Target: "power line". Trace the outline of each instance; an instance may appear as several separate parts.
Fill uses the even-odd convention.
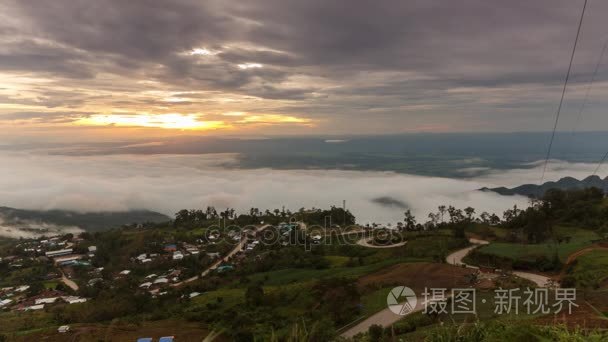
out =
[[[575,40],[573,47],[565,80],[558,108],[550,141],[547,151],[546,158],[544,165],[540,183],[541,184],[543,183],[545,174],[553,143],[555,136],[556,131],[558,124],[564,97],[566,90],[572,67],[573,62],[580,33],[587,3],[587,0],[585,0],[584,3],[579,22]]]
[[[601,166],[604,162],[608,156],[608,152],[606,152],[598,164],[593,174],[594,175],[596,175],[599,170]]]
[[[577,117],[576,124],[572,131],[572,135],[578,129],[582,115],[588,99],[591,90],[603,59],[603,57],[608,46],[608,38],[604,44],[596,65],[591,79],[587,87],[584,99]]]

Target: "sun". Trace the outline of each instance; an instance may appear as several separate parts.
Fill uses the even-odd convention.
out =
[[[228,126],[222,121],[201,121],[199,115],[191,114],[168,113],[166,114],[109,114],[105,115],[97,114],[76,121],[76,125],[97,126],[106,126],[110,125],[124,127],[146,127],[170,129],[193,130],[203,130],[225,128]]]

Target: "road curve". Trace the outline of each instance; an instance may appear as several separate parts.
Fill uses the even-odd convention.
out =
[[[469,242],[473,243],[474,245],[456,251],[452,253],[446,257],[446,262],[453,265],[460,266],[464,265],[469,268],[478,269],[478,266],[469,265],[463,262],[464,257],[473,250],[483,245],[489,244],[489,242],[484,240],[473,239],[469,239]],[[521,278],[526,279],[534,283],[540,287],[545,287],[552,283],[552,279],[543,275],[533,273],[518,271],[513,271],[514,275]]]
[[[476,266],[470,265],[465,264],[462,260],[473,250],[483,245],[489,244],[489,242],[484,240],[473,239],[469,239],[469,242],[473,244],[473,245],[456,251],[452,253],[446,257],[446,262],[453,265],[460,266],[464,265],[469,268],[478,269]]]
[[[357,241],[358,245],[370,248],[391,248],[403,246],[408,243],[406,242],[408,241],[403,241],[395,244],[389,245],[374,245],[370,243],[370,239],[365,237]]]
[[[346,338],[351,338],[356,335],[360,333],[367,332],[370,326],[374,325],[379,325],[385,327],[390,326],[396,322],[413,313],[421,311],[424,307],[422,301],[419,300],[414,310],[404,315],[399,315],[394,313],[388,308],[380,311],[363,320],[352,327],[343,332],[340,336]]]

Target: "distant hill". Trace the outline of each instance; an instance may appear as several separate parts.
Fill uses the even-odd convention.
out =
[[[608,190],[608,178],[602,179],[597,176],[590,176],[582,180],[578,180],[572,177],[566,177],[562,178],[556,182],[547,182],[541,185],[531,184],[526,184],[513,188],[500,187],[494,188],[489,188],[485,187],[478,190],[495,192],[502,195],[517,195],[540,197],[549,189],[559,189],[564,190],[581,189],[595,187],[601,189],[606,193]]]
[[[50,210],[46,211],[17,209],[8,207],[0,207],[0,216],[5,224],[18,224],[24,222],[32,223],[36,222],[61,226],[65,226],[78,227],[87,231],[99,231],[119,227],[126,224],[150,222],[157,223],[172,220],[167,216],[157,212],[146,210],[134,210],[122,212],[89,212],[85,213],[63,210]]]

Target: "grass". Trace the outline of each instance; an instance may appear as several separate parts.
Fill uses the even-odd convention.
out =
[[[58,282],[56,281],[46,281],[48,282],[44,282],[43,284],[46,290],[47,289],[55,289],[58,284]]]
[[[334,268],[339,267],[343,267],[347,264],[350,259],[350,258],[346,256],[331,255],[329,256],[325,256],[324,258],[329,261],[330,265],[330,267]]]
[[[229,289],[225,288],[223,289],[219,289],[214,291],[206,292],[192,299],[191,303],[193,308],[206,306],[208,304],[214,304],[221,300],[223,306],[229,307],[237,305],[244,301],[245,291],[244,289]]]
[[[290,284],[307,281],[313,279],[318,280],[324,278],[342,277],[351,278],[357,278],[366,274],[374,272],[381,269],[395,264],[409,261],[414,262],[421,259],[409,258],[411,259],[389,259],[366,265],[353,267],[336,267],[325,269],[300,269],[292,268],[266,272],[257,273],[248,277],[253,281],[263,281],[266,286],[274,286]]]
[[[572,274],[578,283],[593,287],[598,287],[602,281],[608,277],[608,250],[594,250],[577,258],[576,266],[573,268]]]
[[[491,254],[511,259],[533,260],[538,257],[543,256],[551,259],[556,252],[561,262],[565,262],[569,255],[592,244],[592,240],[598,239],[598,235],[592,231],[579,228],[569,227],[555,227],[556,233],[566,236],[570,236],[571,240],[567,243],[563,242],[559,244],[553,241],[549,241],[539,244],[524,244],[501,242],[493,242],[486,246],[479,248],[479,252],[487,254]]]
[[[34,312],[8,312],[0,313],[0,333],[23,333],[36,330],[47,327],[55,324],[52,315],[43,311],[38,311]]]
[[[361,297],[362,309],[362,316],[369,316],[386,308],[387,308],[387,299],[388,293],[392,290],[393,286],[388,287],[384,287],[366,294]]]

